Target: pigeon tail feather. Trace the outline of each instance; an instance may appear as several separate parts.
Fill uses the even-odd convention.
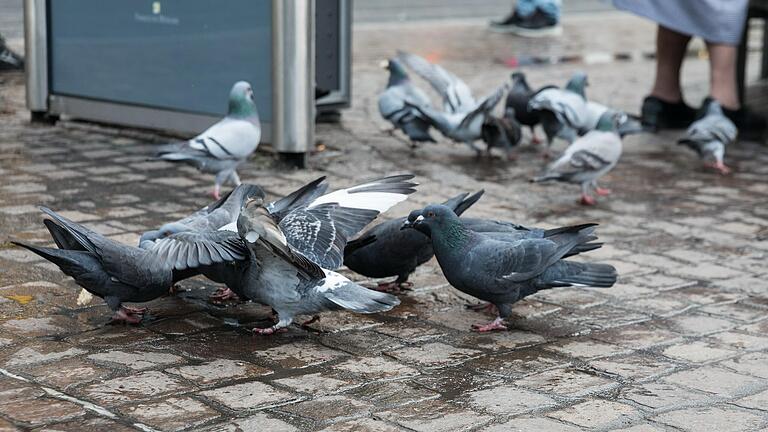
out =
[[[583,263],[567,262],[568,266],[567,273],[572,273],[558,278],[553,282],[556,284],[568,284],[572,286],[578,286],[604,288],[612,287],[615,283],[617,279],[617,271],[612,265],[595,263]]]

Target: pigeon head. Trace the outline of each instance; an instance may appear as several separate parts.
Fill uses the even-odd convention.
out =
[[[619,111],[609,110],[601,115],[595,128],[596,130],[609,132],[612,131],[617,131],[620,126],[628,121],[628,116],[624,113]]]
[[[524,73],[519,71],[515,71],[517,72],[513,72],[510,76],[513,83],[514,84],[519,84],[517,83],[523,84],[528,87],[528,85],[526,77]]]
[[[398,60],[394,59],[390,59],[382,62],[382,67],[386,69],[390,72],[389,85],[395,84],[403,81],[408,79],[408,75],[404,67]]]
[[[248,117],[257,115],[257,110],[253,91],[251,85],[245,81],[238,81],[232,88],[229,97],[229,102],[228,115],[236,117]]]
[[[412,228],[417,230],[430,237],[433,232],[441,232],[447,230],[456,225],[461,225],[460,220],[453,210],[446,206],[438,204],[434,204],[426,207],[422,210],[416,210],[411,212],[401,228]]]
[[[585,89],[588,85],[588,81],[586,73],[582,72],[576,72],[570,79],[566,85],[566,89],[570,91],[578,94],[585,98]]]

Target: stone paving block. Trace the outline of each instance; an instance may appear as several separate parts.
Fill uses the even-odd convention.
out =
[[[469,361],[463,365],[468,369],[480,373],[498,377],[509,378],[517,378],[547,369],[558,367],[565,365],[569,360],[552,353],[536,349],[523,349],[507,353],[495,355],[488,355]]]
[[[56,423],[55,425],[45,426],[33,430],[36,432],[73,432],[96,431],[123,432],[135,432],[136,429],[102,417],[94,417],[90,418],[83,418],[63,423]],[[0,427],[0,431],[4,430]]]
[[[545,393],[552,393],[564,396],[569,396],[576,397],[606,391],[618,387],[618,383],[606,378],[593,375],[574,369],[553,369],[537,374],[528,376],[516,381],[515,384],[519,386],[528,388]]]
[[[273,372],[268,369],[245,362],[226,359],[221,359],[197,365],[193,365],[167,369],[164,371],[171,374],[177,375],[201,385],[206,385],[219,382],[248,378],[252,378],[267,375]]]
[[[625,326],[594,333],[590,337],[597,340],[604,341],[632,349],[645,349],[659,345],[665,345],[683,340],[679,334],[671,331],[658,321],[649,321],[631,325]]]
[[[706,366],[700,368],[683,371],[675,373],[664,378],[663,382],[681,385],[689,388],[727,397],[733,397],[744,393],[757,386],[763,385],[764,381],[757,378],[736,373],[723,368],[712,366]]]
[[[652,419],[661,423],[678,428],[683,431],[698,432],[704,430],[716,430],[720,432],[737,432],[750,430],[754,430],[765,423],[764,419],[754,414],[740,410],[731,408],[709,407],[704,407],[700,408],[690,408],[682,410],[669,412],[655,416]]]
[[[316,396],[324,395],[337,392],[341,390],[355,385],[357,381],[341,377],[332,373],[319,372],[310,374],[300,375],[275,380],[274,382],[297,392],[305,393]]]
[[[89,385],[77,391],[87,397],[106,405],[114,405],[128,402],[145,400],[170,393],[178,393],[186,390],[186,386],[180,381],[158,371],[149,371],[122,377],[115,378],[95,384]]]
[[[423,367],[442,367],[459,364],[474,356],[478,356],[481,352],[476,350],[463,348],[458,348],[439,342],[434,342],[419,346],[408,347],[393,351],[387,354],[401,361],[419,365]]]
[[[568,356],[586,360],[591,358],[611,356],[621,353],[626,353],[631,350],[617,345],[611,344],[588,338],[572,339],[567,342],[558,342],[551,344],[544,345],[542,349],[555,352],[564,356]]]
[[[457,407],[441,400],[435,400],[413,405],[409,405],[393,410],[378,413],[375,415],[414,431],[422,432],[443,431],[448,432],[472,430],[491,421],[493,417]]]
[[[406,430],[383,421],[370,418],[363,418],[365,419],[360,419],[337,423],[322,429],[318,432],[397,432],[404,431]]]
[[[75,321],[70,318],[61,316],[52,316],[54,317],[14,319],[8,320],[3,323],[2,327],[10,332],[20,335],[29,337],[52,336],[56,336],[76,331],[79,327]]]
[[[86,351],[67,344],[55,342],[47,342],[26,346],[14,352],[4,359],[5,366],[10,368],[29,365],[38,363],[54,361],[77,356],[85,353]]]
[[[562,289],[544,291],[538,294],[537,298],[542,301],[560,306],[579,309],[599,305],[607,302],[606,297],[598,294],[599,290],[588,291],[581,288],[560,288]]]
[[[30,427],[38,426],[47,423],[64,421],[86,415],[85,410],[79,405],[71,402],[50,398],[37,398],[15,402],[17,403],[0,405],[0,414],[7,418]]]
[[[480,430],[484,432],[522,432],[543,431],[574,432],[580,431],[582,429],[562,423],[551,419],[543,418],[529,418],[519,417],[503,423],[491,425]]]
[[[121,407],[120,412],[127,416],[157,429],[165,431],[174,431],[193,427],[212,420],[219,416],[219,413],[197,400],[187,397],[182,398],[173,397]]]
[[[737,351],[754,350],[768,348],[768,338],[756,336],[734,331],[725,331],[727,332],[718,333],[711,336],[707,339],[715,341],[728,349]]]
[[[235,418],[226,423],[220,424],[204,429],[207,432],[235,432],[258,431],[262,430],[272,432],[299,432],[298,428],[280,419],[265,413],[257,413],[244,418]]]
[[[179,363],[183,361],[182,357],[169,353],[161,352],[139,351],[127,352],[125,351],[115,350],[102,353],[88,355],[87,358],[97,363],[104,364],[120,365],[135,370],[141,370],[160,367]]]
[[[283,368],[302,368],[316,365],[341,358],[346,356],[345,353],[318,345],[310,342],[295,342],[288,343],[261,351],[253,352],[258,357],[276,363]]]
[[[675,290],[667,294],[658,294],[651,297],[636,299],[631,302],[628,306],[632,309],[657,316],[670,316],[678,314],[694,308],[697,306],[675,295]]]
[[[739,406],[748,408],[752,408],[765,411],[768,407],[768,390],[762,392],[740,399],[734,402],[734,404]]]
[[[419,371],[415,369],[383,357],[357,357],[332,366],[333,369],[362,376],[368,379],[378,380],[381,379],[389,379],[415,376],[419,375]]]
[[[666,430],[663,428],[646,424],[641,424],[626,428],[618,429],[613,429],[612,432],[662,432]]]
[[[684,406],[687,404],[698,403],[717,398],[712,395],[684,389],[673,384],[657,383],[646,383],[644,384],[638,384],[627,387],[621,390],[620,398],[631,401],[648,407],[654,409],[664,409]]]
[[[377,332],[373,328],[360,331],[341,331],[336,333],[324,334],[320,340],[325,346],[358,355],[381,355],[382,352],[399,348],[403,346],[403,341],[394,337]]]
[[[409,381],[389,381],[374,383],[355,388],[345,393],[354,400],[362,400],[372,403],[380,408],[391,408],[420,402],[438,398],[440,394],[427,388],[424,386],[415,384]]]
[[[314,399],[284,406],[280,408],[283,411],[304,417],[317,422],[324,422],[336,419],[344,419],[357,417],[368,416],[373,409],[372,404],[343,395],[331,395],[318,397]]]
[[[22,374],[33,377],[40,382],[53,387],[65,390],[70,387],[72,387],[97,380],[102,380],[111,376],[113,372],[109,370],[88,363],[79,358],[72,358],[49,363],[37,365],[31,368],[24,368]]]
[[[696,283],[695,281],[674,277],[657,273],[657,274],[646,275],[631,280],[640,285],[661,290],[672,290],[692,285]],[[606,290],[606,292],[611,292],[613,288],[610,290]]]
[[[688,266],[681,266],[669,271],[673,274],[688,278],[701,280],[726,279],[741,276],[742,272],[730,268],[711,263],[707,263],[705,264],[696,264]]]
[[[580,403],[548,414],[547,416],[588,428],[593,428],[604,427],[610,425],[618,426],[627,425],[640,416],[638,410],[629,405],[600,399],[596,399]]]
[[[509,385],[504,385],[468,393],[469,404],[479,411],[497,415],[515,415],[524,413],[535,410],[550,408],[556,406],[556,402],[551,397]]]
[[[235,410],[242,410],[259,409],[278,405],[292,401],[299,400],[297,396],[264,383],[258,382],[247,382],[201,392],[200,394],[206,397],[216,401],[229,408]]]
[[[589,365],[593,368],[600,371],[620,377],[625,380],[644,380],[649,378],[658,376],[674,369],[677,365],[669,360],[659,357],[641,353],[635,353],[630,355],[590,361]]]
[[[766,311],[746,305],[738,303],[731,303],[729,304],[724,304],[710,305],[700,308],[699,312],[721,316],[725,317],[731,320],[746,322],[753,322],[764,318],[766,314]]]
[[[18,386],[15,386],[11,388],[3,388],[0,392],[0,404],[2,405],[15,404],[23,401],[35,399],[45,395],[45,391],[37,387],[29,385],[21,381],[14,380]]]
[[[762,352],[755,353],[748,354],[721,363],[721,365],[742,374],[747,374],[766,379],[768,379],[768,353]]]
[[[666,321],[668,328],[683,335],[704,335],[714,333],[719,331],[726,330],[736,327],[736,324],[727,320],[698,314],[686,313],[686,314],[670,318]]]
[[[548,339],[532,332],[513,329],[501,332],[485,333],[465,332],[455,339],[456,345],[463,348],[480,349],[491,351],[501,351],[526,347],[543,343]]]
[[[697,363],[711,362],[717,360],[737,354],[730,350],[724,349],[714,343],[708,343],[704,341],[694,341],[686,344],[671,346],[663,350],[662,354],[673,359]]]

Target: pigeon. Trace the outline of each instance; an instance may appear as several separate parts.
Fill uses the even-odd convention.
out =
[[[256,149],[261,139],[261,128],[253,92],[250,84],[244,81],[239,81],[233,86],[229,96],[228,115],[197,136],[187,141],[162,146],[157,152],[156,157],[162,160],[173,162],[182,162],[193,166],[202,172],[216,174],[213,194],[214,199],[219,200],[222,183],[229,181],[236,186],[241,183],[236,170]]]
[[[505,110],[510,109],[514,112],[515,118],[519,124],[530,128],[533,143],[539,142],[535,132],[535,128],[540,122],[540,114],[537,110],[530,110],[529,103],[532,97],[536,92],[529,86],[524,72],[516,71],[511,74],[512,85],[507,95],[505,102]],[[551,89],[555,86],[549,86]]]
[[[622,142],[617,130],[617,125],[622,113],[610,111],[603,114],[596,128],[576,140],[565,150],[563,154],[548,167],[545,173],[532,179],[533,182],[558,181],[581,184],[582,193],[580,202],[585,205],[596,205],[596,199],[590,195],[590,189],[602,196],[610,194],[610,190],[601,188],[597,185],[597,180],[611,170],[617,164],[622,152]]]
[[[224,247],[236,241],[248,251],[244,259],[214,259],[214,263],[225,263],[223,274],[214,274],[240,297],[271,306],[277,314],[278,322],[269,328],[252,330],[258,334],[271,334],[290,325],[297,314],[315,314],[323,311],[345,309],[361,313],[385,312],[398,304],[397,298],[388,294],[372,291],[355,284],[333,270],[342,266],[345,243],[384,211],[404,200],[415,191],[411,175],[398,175],[373,180],[363,184],[317,196],[317,192],[326,186],[321,178],[280,200],[264,204],[264,194],[238,194],[243,200],[237,221],[215,231]],[[189,269],[189,263],[183,256],[175,257],[171,254],[167,263],[177,270]],[[162,244],[176,241],[180,233],[159,241],[161,245],[152,249],[159,257],[166,256]],[[195,250],[188,248],[190,258],[194,258]],[[196,235],[209,238],[211,232]]]
[[[586,74],[580,72],[573,75],[567,84],[565,90],[554,87],[545,87],[533,95],[529,103],[530,110],[539,112],[541,122],[547,138],[547,149],[544,154],[548,157],[553,142],[556,137],[562,138],[570,144],[576,139],[579,131],[585,129],[589,118],[587,110],[585,91],[587,80]]]
[[[412,230],[404,231],[400,229],[406,218],[402,217],[384,222],[373,227],[364,232],[355,240],[348,242],[344,251],[344,263],[350,270],[365,276],[375,278],[397,277],[395,281],[378,283],[377,290],[387,292],[397,292],[401,289],[406,289],[413,285],[408,282],[409,276],[417,267],[431,259],[433,255],[432,249],[429,239],[419,232]],[[482,190],[474,194],[462,193],[450,199],[443,204],[453,210],[459,216],[475,203],[484,194]]]
[[[616,111],[596,101],[587,101],[586,105],[587,119],[583,128],[577,132],[580,137],[592,130],[596,129],[600,119],[604,114],[610,111]],[[641,122],[637,119],[632,117],[621,111],[618,121],[617,131],[622,138],[627,135],[641,133],[645,131],[642,126]]]
[[[390,71],[390,75],[386,90],[378,96],[378,105],[380,114],[396,128],[401,130],[409,137],[412,147],[418,142],[435,142],[434,138],[429,134],[430,125],[424,116],[414,107],[406,105],[406,101],[419,106],[430,106],[429,97],[421,90],[414,86],[401,63],[395,59],[389,59],[383,66]]]
[[[490,323],[472,325],[473,330],[480,332],[508,329],[503,322],[511,313],[510,305],[527,296],[549,288],[575,286],[612,287],[617,279],[616,269],[612,265],[569,261],[564,259],[574,248],[595,240],[594,231],[596,224],[586,224],[561,228],[558,233],[544,238],[528,238],[512,242],[495,240],[491,235],[470,231],[452,210],[442,205],[430,205],[417,215],[411,214],[403,229],[416,229],[430,237],[436,258],[447,280],[454,288],[495,305],[500,315]]]
[[[522,137],[522,130],[520,125],[515,118],[514,111],[510,108],[506,108],[504,117],[497,117],[489,114],[485,119],[482,126],[481,133],[482,139],[487,145],[486,150],[489,157],[491,157],[491,149],[497,147],[504,150],[508,160],[513,160],[516,158],[513,148],[518,145]]]
[[[158,229],[143,233],[139,241],[139,248],[151,250],[158,246],[159,241],[173,235],[184,232],[201,234],[212,231],[216,231],[226,226],[235,226],[243,200],[263,194],[261,188],[255,185],[243,184],[231,191],[217,201],[188,216],[177,221],[164,224]],[[224,263],[208,263],[212,265],[202,268],[200,272],[210,279],[220,283],[225,283],[229,270]],[[185,242],[165,242],[164,245],[170,249],[161,252],[172,261],[189,253],[185,248],[197,248],[196,245]],[[228,287],[220,288],[209,297],[213,302],[223,302],[229,300],[237,300],[238,296]],[[324,194],[325,187],[315,193]],[[170,250],[172,244],[174,250]]]
[[[738,131],[734,123],[723,114],[722,107],[716,100],[709,98],[705,102],[705,115],[690,125],[684,137],[679,140],[678,144],[684,145],[696,151],[706,167],[712,168],[724,175],[731,172],[730,168],[725,165],[723,161],[726,146],[735,143]]]
[[[429,63],[426,59],[416,55],[404,52],[398,52],[397,58],[430,83],[433,88],[439,93],[443,101],[443,112],[430,106],[408,101],[407,105],[414,107],[437,129],[445,136],[457,142],[463,142],[480,156],[480,149],[475,145],[475,141],[482,138],[481,134],[484,121],[501,99],[507,85],[503,85],[479,102],[475,100],[467,84],[450,72],[438,65]]]
[[[195,274],[184,269],[175,270],[153,252],[118,243],[66,218],[43,206],[41,210],[52,218],[43,220],[58,248],[41,247],[19,242],[14,243],[42,257],[58,266],[65,274],[75,279],[76,283],[93,295],[103,298],[114,314],[112,321],[133,324],[140,322],[147,308],[136,308],[123,305],[124,302],[147,302],[167,294],[170,288],[175,282]],[[207,243],[221,259],[244,259],[246,252],[240,244],[229,242],[214,233],[210,238],[217,240]],[[200,241],[201,246],[207,242]]]

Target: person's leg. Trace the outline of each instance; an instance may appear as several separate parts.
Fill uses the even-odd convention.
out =
[[[656,43],[656,75],[654,84],[651,92],[651,96],[655,96],[665,102],[674,103],[682,101],[682,94],[680,84],[680,73],[682,62],[684,58],[688,44],[691,38],[689,35],[685,35],[659,25],[658,27]]]
[[[731,110],[738,110],[741,105],[738,98],[736,72],[737,46],[707,42],[707,47],[709,55],[710,71],[710,95],[716,100],[725,108]]]

